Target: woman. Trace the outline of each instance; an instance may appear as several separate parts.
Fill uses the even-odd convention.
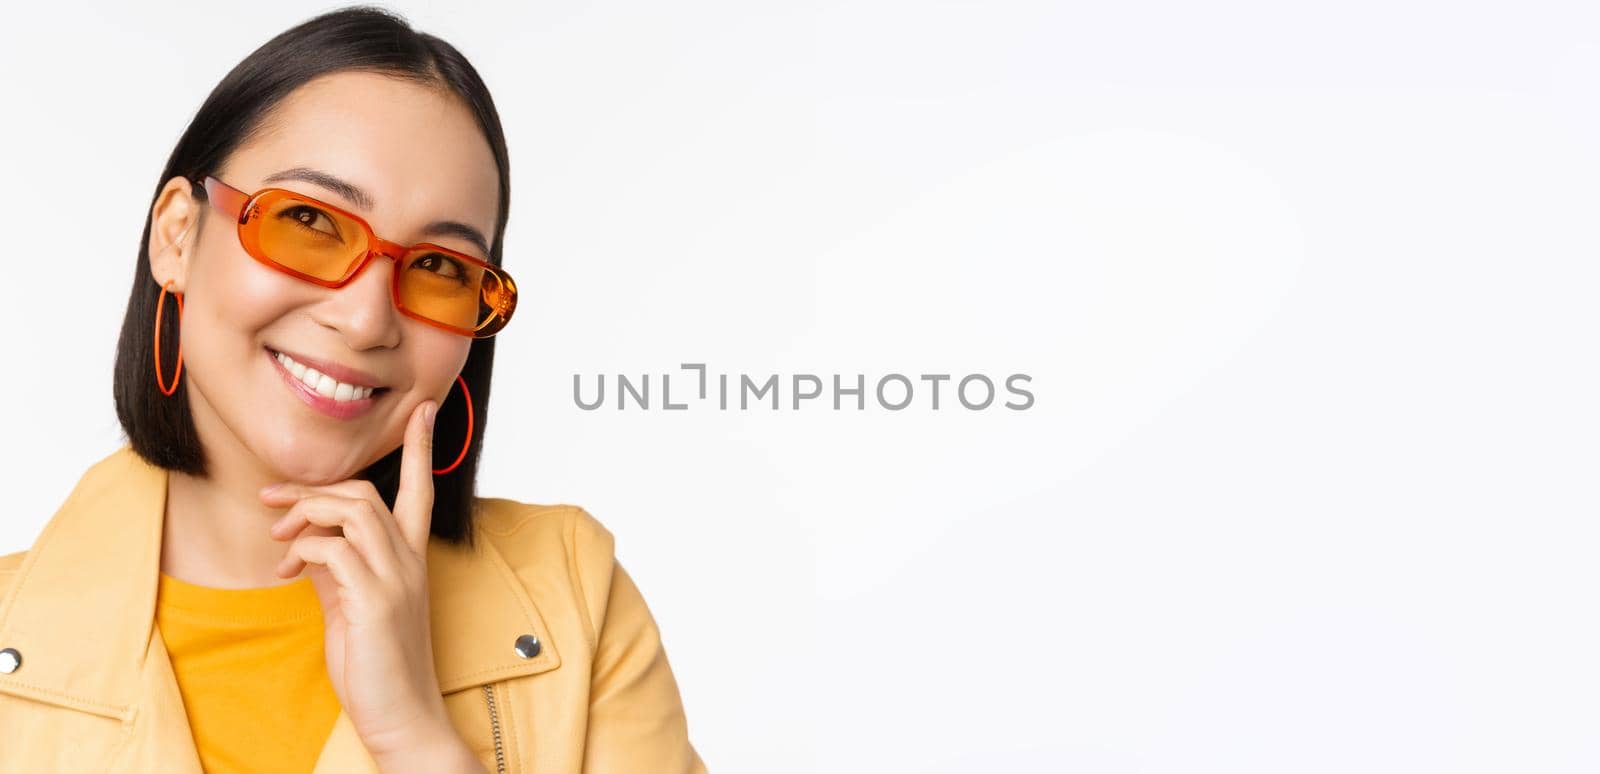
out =
[[[500,263],[509,192],[507,149],[492,99],[473,68],[453,47],[380,10],[352,8],[318,17],[275,37],[236,66],[211,93],[169,157],[147,220],[117,354],[114,393],[127,443],[88,471],[28,551],[0,558],[0,771],[555,772],[702,772],[657,628],[637,588],[613,556],[611,534],[581,508],[474,496],[474,479],[487,417],[494,338],[516,309],[516,284]]]

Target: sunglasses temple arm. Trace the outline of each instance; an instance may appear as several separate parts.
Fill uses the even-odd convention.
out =
[[[222,182],[213,177],[206,177],[202,183],[203,188],[209,201],[220,211],[237,220],[242,219],[243,209],[250,199],[249,195]]]

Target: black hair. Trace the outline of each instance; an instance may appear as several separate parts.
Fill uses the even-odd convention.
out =
[[[509,206],[509,164],[504,134],[490,92],[468,60],[452,44],[413,29],[403,17],[380,7],[352,6],[314,17],[272,38],[237,64],[211,91],[176,144],[159,178],[151,208],[167,181],[180,176],[191,181],[191,191],[203,202],[205,189],[192,183],[218,171],[232,153],[259,131],[277,104],[295,89],[316,77],[346,70],[369,71],[447,90],[461,99],[482,128],[499,170],[498,212],[488,261],[500,266]],[[207,461],[196,430],[185,389],[166,397],[157,387],[151,365],[154,358],[154,318],[161,289],[151,276],[148,251],[153,216],[147,216],[115,359],[114,390],[117,415],[133,451],[155,466],[204,478],[209,476]],[[473,544],[477,470],[487,419],[495,338],[474,339],[461,374],[470,389],[474,411],[473,434],[466,456],[452,472],[436,477],[431,534],[458,545]],[[457,384],[439,407],[435,423],[434,468],[444,468],[459,454],[467,428],[466,406]],[[357,476],[371,481],[391,509],[397,495],[402,448],[396,449]],[[162,374],[172,374],[177,366],[178,316],[171,307],[162,311]]]

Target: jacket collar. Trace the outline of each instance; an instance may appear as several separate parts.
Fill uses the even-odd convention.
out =
[[[125,443],[86,472],[28,551],[7,597],[0,600],[0,642],[21,652],[24,665],[12,674],[0,674],[0,692],[129,722],[143,705],[157,721],[175,710],[170,704],[178,695],[165,648],[154,623],[168,477],[168,471],[148,463]],[[435,667],[442,694],[555,668],[561,664],[548,630],[527,590],[481,530],[471,550],[431,538],[427,558]],[[365,758],[348,717],[341,712],[323,757],[342,749],[350,761]],[[516,501],[480,497],[480,520],[503,518]],[[524,660],[513,647],[519,635],[532,633],[543,645],[537,657]],[[175,734],[183,713],[180,700],[166,730]]]

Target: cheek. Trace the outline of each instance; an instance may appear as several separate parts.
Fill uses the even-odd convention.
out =
[[[196,344],[207,349],[226,344],[219,337],[237,338],[240,334],[249,335],[269,327],[306,301],[304,284],[258,263],[234,242],[232,246],[220,246],[198,255],[189,277],[189,292],[185,298],[185,320],[192,309],[196,314],[194,320],[202,330],[184,330],[184,340],[186,345],[192,335],[205,341]]]
[[[454,399],[450,395],[459,391],[457,376],[463,366],[470,351],[471,340],[438,331],[425,331],[413,338],[417,355],[412,362],[418,388],[421,392],[417,399],[432,397],[442,401]]]

